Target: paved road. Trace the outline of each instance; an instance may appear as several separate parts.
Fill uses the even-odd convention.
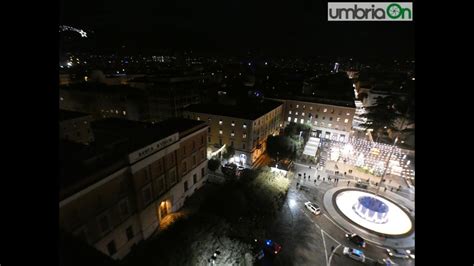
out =
[[[317,204],[322,207],[324,191],[335,186],[328,182],[317,182],[318,186],[314,186],[312,173],[311,176],[311,181],[303,181],[303,186],[306,190],[296,190],[296,180],[293,180],[286,201],[282,210],[274,222],[269,228],[268,235],[281,244],[283,248],[281,253],[274,260],[273,265],[321,265],[325,266],[360,265],[364,265],[341,254],[344,245],[356,248],[356,246],[346,240],[344,236],[346,231],[338,225],[333,222],[323,208],[321,215],[316,216],[311,213],[305,208],[304,203],[309,200]],[[364,251],[367,258],[366,265],[369,265],[376,260],[387,257],[386,251],[382,248],[368,244]],[[392,259],[400,265],[414,265],[414,260],[406,260]],[[295,172],[307,170],[310,168],[296,165]],[[335,248],[334,252],[331,252],[331,247]],[[312,185],[304,184],[312,182]]]

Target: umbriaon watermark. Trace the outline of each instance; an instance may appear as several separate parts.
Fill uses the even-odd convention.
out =
[[[413,21],[413,4],[408,2],[398,2],[394,3],[386,2],[382,3],[378,2],[377,3],[371,2],[355,2],[347,3],[333,2],[328,4],[328,21]]]

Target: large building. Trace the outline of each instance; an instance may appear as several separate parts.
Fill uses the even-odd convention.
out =
[[[305,96],[307,97],[295,97],[284,99],[280,99],[284,104],[284,122],[285,126],[291,122],[305,124],[312,126],[312,136],[328,139],[346,142],[348,141],[352,131],[352,124],[356,108],[354,102],[336,101],[326,100],[319,98],[314,98]]]
[[[255,162],[266,150],[266,140],[269,135],[278,134],[282,123],[281,119],[283,110],[283,103],[276,101],[266,100],[262,101],[250,98],[245,102],[238,102],[232,105],[216,104],[202,104],[192,105],[184,110],[184,117],[206,122],[209,126],[208,133],[209,152],[220,148],[225,145],[234,147],[235,152],[234,161],[247,167],[252,166]]]
[[[59,115],[59,129],[60,139],[64,139],[85,144],[88,144],[94,141],[94,137],[92,133],[90,124],[93,120],[92,115],[77,112],[62,110],[60,110]]]
[[[115,259],[120,259],[127,255],[135,244],[150,237],[159,227],[160,223],[167,214],[177,211],[182,207],[186,199],[204,184],[207,178],[207,158],[206,153],[208,124],[199,121],[183,119],[171,119],[155,124],[112,118],[92,122],[92,127],[95,139],[93,143],[86,145],[63,140],[60,144],[60,185],[59,220],[61,229],[77,236],[90,245]]]

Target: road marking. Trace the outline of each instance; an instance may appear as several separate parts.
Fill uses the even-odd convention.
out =
[[[336,223],[330,218],[325,214],[323,214],[326,218],[339,228],[346,233],[350,233],[349,232],[340,226]]]
[[[329,258],[328,266],[330,266],[332,258],[336,251],[341,245],[340,243],[332,252]]]
[[[326,232],[323,232],[338,244],[340,244],[340,242],[335,239],[330,235]]]
[[[326,245],[323,231],[321,228],[321,233],[323,241],[325,254],[326,261],[326,265],[329,266],[328,263],[328,258]]]

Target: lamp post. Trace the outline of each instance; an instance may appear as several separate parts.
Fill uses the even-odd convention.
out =
[[[389,164],[393,151],[398,140],[398,138],[397,136],[392,146],[389,154],[388,159],[386,163],[386,168],[385,166],[384,171],[383,173],[380,181],[377,187],[377,190],[375,196],[378,196],[380,189],[381,183],[382,185],[382,180],[384,180]]]

